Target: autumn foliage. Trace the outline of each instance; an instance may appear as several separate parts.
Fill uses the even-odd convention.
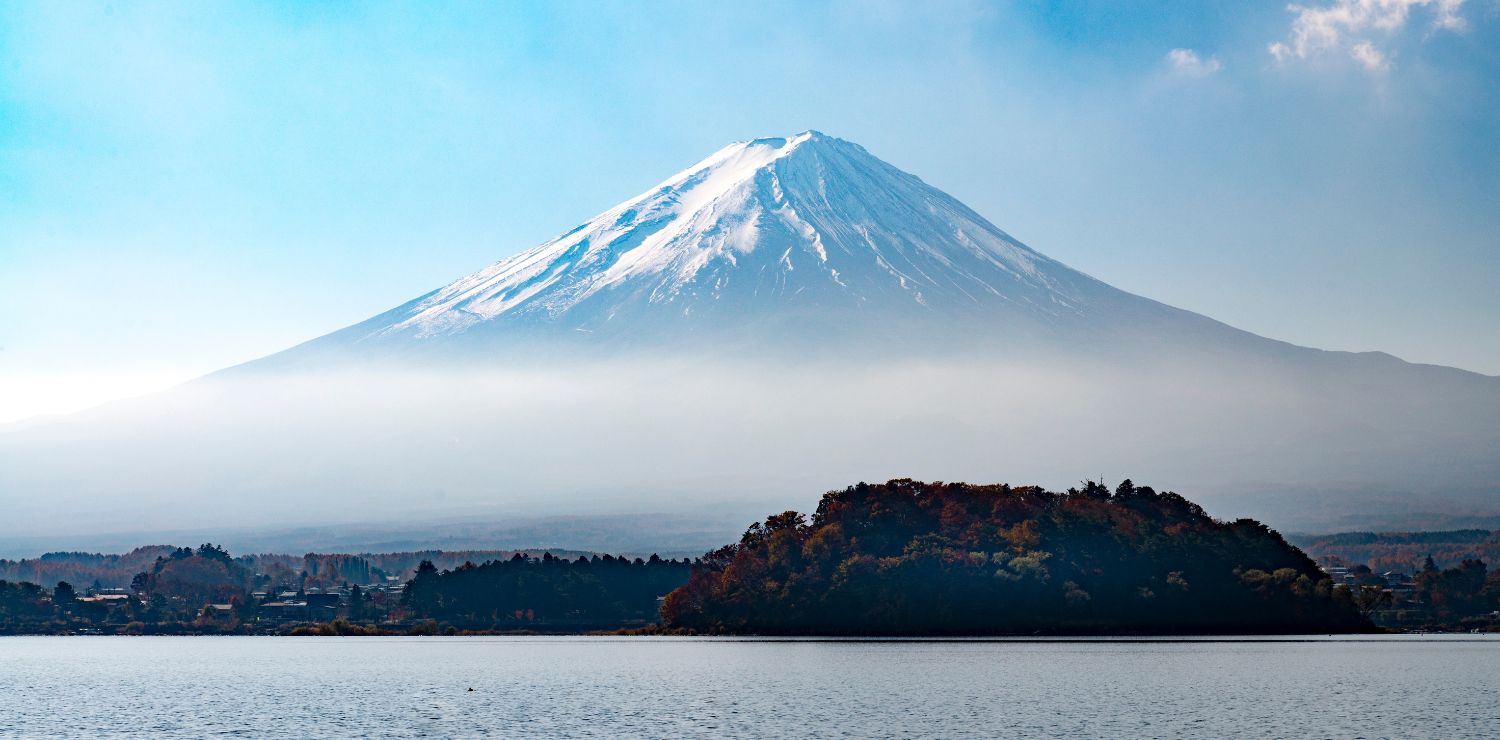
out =
[[[1114,491],[1095,483],[1061,494],[1036,488],[895,480],[879,485],[862,484],[824,495],[811,521],[790,511],[751,526],[738,543],[707,554],[685,585],[668,595],[661,612],[666,626],[705,632],[780,634],[867,635],[1125,633],[1305,633],[1369,629],[1343,589],[1336,589],[1303,552],[1287,544],[1279,534],[1250,519],[1220,523],[1184,497],[1124,482]]]

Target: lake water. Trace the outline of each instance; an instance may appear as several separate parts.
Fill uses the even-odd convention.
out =
[[[1500,637],[1415,636],[1317,639],[1027,641],[847,641],[685,638],[521,637],[498,638],[0,637],[0,737],[577,737],[1177,737],[1500,737]]]

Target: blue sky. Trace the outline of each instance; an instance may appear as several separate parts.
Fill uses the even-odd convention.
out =
[[[1116,285],[1272,337],[1323,348],[1387,351],[1407,359],[1500,374],[1500,9],[1498,0],[1311,0],[1296,9],[1279,2],[954,2],[937,3],[541,3],[423,4],[3,3],[0,19],[0,422],[145,392],[271,352],[358,321],[565,230],[734,140],[816,129],[844,138],[948,191],[1032,247]]]

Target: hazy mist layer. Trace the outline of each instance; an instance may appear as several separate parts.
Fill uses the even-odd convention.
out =
[[[1252,514],[1284,529],[1432,525],[1500,514],[1496,451],[1500,446],[1500,383],[1496,379],[1393,361],[1331,361],[1291,374],[1283,364],[1235,364],[1204,358],[1179,362],[1028,357],[1025,361],[897,358],[882,362],[745,362],[655,359],[568,363],[551,369],[354,370],[212,377],[167,393],[0,435],[0,539],[48,535],[374,524],[399,528],[440,521],[503,521],[526,517],[665,513],[721,520],[731,511],[749,518],[788,508],[811,510],[822,491],[858,481],[906,477],[1068,487],[1086,478],[1125,479],[1189,494],[1222,518]]]

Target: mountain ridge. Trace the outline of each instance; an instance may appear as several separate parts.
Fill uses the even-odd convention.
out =
[[[856,144],[811,131],[788,137],[754,139],[730,145],[548,242],[497,262],[359,325],[367,342],[399,337],[420,340],[466,333],[487,324],[549,324],[582,332],[608,331],[628,318],[638,321],[690,320],[697,314],[741,313],[750,306],[763,313],[785,308],[813,312],[920,315],[924,308],[943,316],[1006,308],[1011,320],[1058,321],[1106,300],[1121,300],[1127,294],[1029,248],[947,194],[874,157]]]
[[[520,345],[606,350],[688,339],[705,351],[774,352],[782,346],[801,352],[909,345],[951,349],[1107,343],[1118,339],[1198,333],[1235,343],[1274,342],[1200,315],[1123,291],[1028,247],[950,195],[879,159],[857,144],[814,131],[735,142],[547,242],[496,262],[369,319],[249,364],[264,367],[322,361],[344,353],[401,355],[410,358],[430,352],[503,355]]]
[[[1121,290],[1029,247],[951,196],[845,140],[810,129],[792,136],[739,140],[546,242],[498,261],[373,317],[268,356],[213,373],[219,375],[383,358],[402,362],[495,361],[543,363],[559,357],[678,350],[726,356],[933,351],[962,355],[1004,352],[1170,354],[1229,353],[1315,364],[1370,361],[1391,371],[1409,373],[1448,366],[1381,362],[1373,353],[1311,348],[1255,334],[1203,315]],[[1452,367],[1476,378],[1498,378]]]

